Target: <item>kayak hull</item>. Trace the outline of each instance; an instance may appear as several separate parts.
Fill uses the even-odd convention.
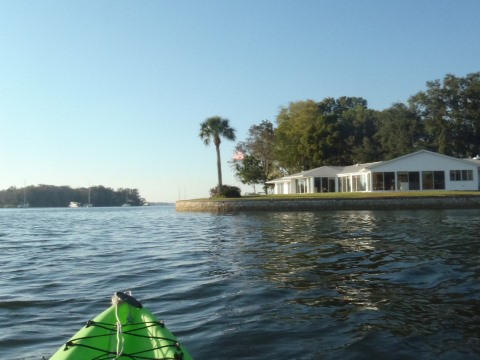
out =
[[[113,359],[179,359],[188,360],[192,359],[187,350],[180,345],[177,339],[162,322],[158,321],[152,313],[143,307],[131,297],[137,303],[131,303],[124,301],[110,307],[89,322],[81,329],[63,346],[52,356],[50,360],[94,359],[98,360]],[[121,322],[121,326],[116,325]]]

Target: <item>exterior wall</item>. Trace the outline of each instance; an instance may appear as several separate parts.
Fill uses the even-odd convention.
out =
[[[176,211],[207,212],[220,212],[225,213],[243,211],[305,211],[309,210],[316,211],[326,210],[327,211],[350,210],[382,210],[417,209],[450,209],[480,208],[480,196],[470,195],[472,196],[430,197],[401,197],[399,198],[391,197],[364,199],[294,199],[290,200],[284,199],[270,200],[264,200],[260,199],[252,200],[239,199],[235,200],[218,200],[206,201],[184,200],[176,202]]]
[[[419,190],[423,190],[422,171],[444,171],[445,190],[480,190],[480,169],[477,164],[426,151],[419,151],[419,152],[384,162],[374,166],[353,170],[356,172],[337,174],[335,182],[335,192],[356,192],[360,191],[364,192],[379,191],[402,190],[416,190],[405,188],[405,183],[399,183],[399,172],[418,172],[420,177],[419,182]],[[275,183],[275,194],[293,194],[298,193],[297,180],[301,179],[304,183],[304,193],[315,193],[314,175],[304,178],[300,177],[289,179],[285,179],[280,182]],[[384,173],[391,172],[395,173],[394,185],[385,190],[374,189],[374,179],[372,173]],[[471,180],[452,181],[450,178],[450,170],[471,170],[473,175]],[[354,177],[359,176],[363,185],[359,191],[355,186],[355,182]],[[343,182],[349,185],[349,189],[340,188],[341,178],[348,179]]]
[[[420,153],[415,153],[410,156],[401,157],[378,165],[371,168],[371,171],[376,172],[380,171],[384,172],[401,171],[428,171],[449,169],[456,169],[460,166],[464,169],[476,169],[476,166],[457,159],[433,153],[422,152]]]
[[[371,169],[372,172],[395,172],[396,182],[398,185],[397,172],[420,172],[420,189],[423,188],[421,172],[424,171],[445,171],[445,190],[479,190],[478,183],[479,183],[477,166],[463,161],[448,157],[431,153],[421,152],[411,156],[407,156],[376,166]],[[474,179],[466,181],[450,181],[450,170],[472,170]]]
[[[469,181],[451,181],[450,178],[450,171],[446,171],[446,190],[479,190],[478,181],[478,172],[476,168],[473,169],[473,180]],[[454,170],[461,170],[459,169],[451,169]],[[469,170],[465,168],[464,168],[464,170]]]

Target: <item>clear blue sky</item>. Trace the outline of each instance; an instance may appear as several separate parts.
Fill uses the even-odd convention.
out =
[[[440,0],[202,0],[112,1],[92,0],[0,0],[0,189],[17,186],[44,184],[84,187],[91,185],[138,188],[147,201],[174,201],[179,199],[205,197],[217,181],[214,146],[206,147],[198,137],[200,123],[210,116],[219,115],[230,119],[239,140],[244,140],[249,127],[266,119],[274,122],[280,108],[294,101],[310,99],[319,101],[327,97],[360,96],[367,100],[370,108],[381,110],[396,102],[406,102],[411,95],[424,90],[426,81],[442,79],[448,72],[460,77],[480,70],[480,0]],[[235,143],[226,141],[222,145],[224,183],[238,185],[227,162],[231,158]]]

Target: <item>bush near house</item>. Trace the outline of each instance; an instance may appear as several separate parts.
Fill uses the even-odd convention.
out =
[[[223,197],[226,198],[240,198],[241,196],[241,191],[239,187],[227,185],[223,185],[220,192],[218,186],[214,187],[215,188],[210,189],[210,197],[213,198]]]

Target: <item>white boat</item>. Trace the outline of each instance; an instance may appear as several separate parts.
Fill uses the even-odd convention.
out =
[[[126,189],[125,192],[126,196],[126,200],[124,204],[120,205],[123,207],[128,207],[132,205],[129,203],[128,196],[128,189]]]
[[[25,183],[23,190],[23,204],[18,204],[17,208],[27,208],[29,207],[29,203],[27,202],[26,201],[26,185]]]
[[[79,203],[77,202],[73,202],[73,201],[67,206],[70,208],[77,208],[79,207]]]
[[[88,203],[87,203],[83,205],[86,209],[87,208],[93,207],[93,204],[91,204],[90,187],[88,189]]]

